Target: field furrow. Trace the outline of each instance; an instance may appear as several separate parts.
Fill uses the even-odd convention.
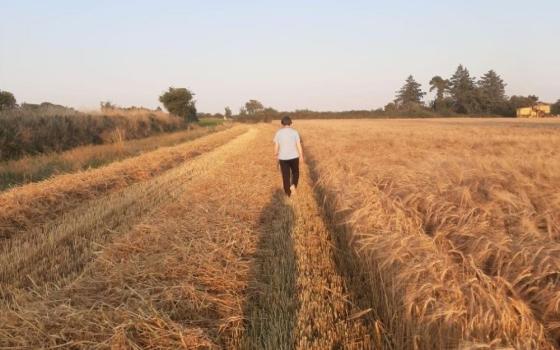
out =
[[[379,348],[383,346],[385,335],[381,333],[381,327],[375,327],[375,321],[370,318],[372,309],[360,309],[353,298],[336,262],[334,249],[337,249],[330,232],[322,217],[313,192],[311,181],[308,174],[307,167],[302,164],[302,179],[298,191],[293,200],[296,219],[293,234],[294,248],[297,266],[297,278],[296,283],[298,302],[299,306],[297,316],[295,337],[296,341],[296,349],[358,349]]]
[[[173,201],[187,189],[191,180],[203,174],[213,167],[223,164],[231,147],[239,147],[238,144],[247,144],[254,136],[255,131],[249,131],[230,142],[179,166],[153,179],[138,183],[103,197],[86,202],[44,226],[36,228],[5,241],[0,248],[0,271],[1,293],[6,297],[21,288],[41,288],[46,284],[59,287],[73,280],[83,269],[96,253],[102,249],[110,237],[127,231],[138,219],[164,204]]]
[[[231,127],[229,124],[210,127],[197,127],[193,129],[161,134],[141,139],[129,140],[117,140],[113,143],[109,144],[81,146],[64,152],[56,153],[50,153],[24,157],[22,159],[0,162],[0,191],[29,183],[41,181],[53,176],[102,167],[113,162],[140,155],[164,147],[174,146]]]
[[[175,166],[226,143],[247,130],[245,126],[238,126],[181,145],[159,149],[155,151],[101,168],[74,174],[63,175],[41,182],[18,187],[0,194],[0,240],[4,240],[50,221],[65,212],[74,208],[87,200],[109,193],[114,192],[131,185],[154,177]]]
[[[285,198],[284,193],[278,188],[274,193],[273,197],[262,213],[260,220],[262,225],[255,255],[247,299],[244,312],[246,321],[244,332],[235,347],[239,349],[270,349],[287,350],[294,349],[295,343],[295,332],[298,303],[296,288],[297,272],[293,233],[295,217],[293,207]]]

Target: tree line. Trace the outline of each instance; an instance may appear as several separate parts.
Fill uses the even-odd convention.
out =
[[[421,84],[416,81],[412,75],[407,78],[401,89],[397,91],[395,100],[387,104],[383,110],[388,113],[411,112],[420,112],[424,110],[434,111],[439,114],[481,114],[507,116],[515,116],[517,108],[533,106],[540,100],[536,95],[522,96],[515,95],[508,97],[505,89],[507,85],[501,77],[494,70],[490,70],[478,79],[472,77],[468,69],[460,64],[451,78],[445,79],[438,75],[433,77],[429,82],[430,92],[435,92],[434,99],[425,104],[424,99],[427,93],[422,90]],[[560,99],[552,105],[552,114],[560,114]]]
[[[515,95],[508,97],[505,90],[507,85],[504,81],[494,70],[490,70],[477,80],[464,65],[459,65],[454,74],[450,78],[445,79],[438,75],[433,77],[429,83],[429,92],[435,92],[434,99],[425,104],[424,98],[427,94],[411,74],[407,79],[401,89],[397,91],[394,101],[387,104],[383,109],[336,112],[317,112],[308,110],[289,112],[280,112],[271,107],[265,107],[260,101],[252,99],[246,102],[240,109],[238,114],[234,115],[230,107],[225,107],[224,113],[202,113],[197,111],[194,92],[186,88],[177,88],[171,87],[159,96],[159,100],[170,113],[181,118],[188,124],[196,122],[201,118],[210,117],[224,119],[233,119],[243,122],[250,122],[269,121],[285,114],[296,117],[313,119],[320,118],[352,117],[367,118],[380,118],[389,116],[422,117],[430,117],[460,115],[488,115],[515,116],[517,108],[531,106],[540,101],[536,95],[522,96]],[[35,111],[46,106],[51,109],[55,108],[61,111],[67,107],[45,103],[37,105],[23,103],[20,107],[13,94],[7,91],[0,90],[0,111],[19,109]],[[552,113],[560,116],[560,98],[552,107]],[[111,108],[111,102],[101,102],[101,110]]]

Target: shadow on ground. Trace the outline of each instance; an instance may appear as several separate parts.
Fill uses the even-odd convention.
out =
[[[292,234],[294,223],[294,210],[282,191],[278,190],[274,194],[267,206],[263,209],[260,219],[260,235],[253,269],[250,273],[250,291],[244,308],[245,328],[245,333],[240,341],[239,348],[244,349],[292,349],[294,345],[294,330],[296,322],[297,305],[296,288],[297,271]]]

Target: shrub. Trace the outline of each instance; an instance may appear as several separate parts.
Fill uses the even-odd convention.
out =
[[[125,110],[115,109],[101,113],[82,113],[69,108],[48,104],[34,105],[25,104],[20,108],[0,112],[0,160],[16,159],[24,156],[50,152],[58,152],[84,145],[110,143],[127,139],[135,139],[142,138],[163,132],[169,132],[184,129],[187,124],[180,118],[171,116],[165,113],[140,109]]]

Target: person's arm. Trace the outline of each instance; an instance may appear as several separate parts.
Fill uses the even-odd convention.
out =
[[[279,151],[279,146],[278,142],[275,141],[274,144],[274,157],[277,158]]]
[[[299,138],[297,142],[297,147],[299,155],[300,160],[302,161],[304,160],[304,156],[302,146],[301,141]]]

